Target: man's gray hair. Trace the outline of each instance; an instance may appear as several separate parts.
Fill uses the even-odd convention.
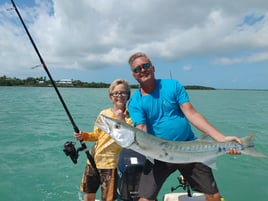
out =
[[[129,65],[132,66],[133,62],[136,58],[142,57],[146,57],[144,58],[149,59],[147,60],[151,63],[150,59],[148,57],[145,53],[141,52],[137,52],[135,53],[131,56],[130,57],[128,61]]]

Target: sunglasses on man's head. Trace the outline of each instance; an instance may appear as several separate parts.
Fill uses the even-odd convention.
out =
[[[141,72],[142,68],[145,70],[151,67],[151,63],[144,63],[146,64],[142,64],[138,66],[132,70],[134,73],[138,73]]]

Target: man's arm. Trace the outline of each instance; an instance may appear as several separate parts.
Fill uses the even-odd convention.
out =
[[[137,127],[135,128],[137,128],[144,131],[145,132],[147,132],[147,128],[146,124],[139,124],[135,126]]]
[[[203,115],[196,111],[192,104],[189,102],[183,103],[180,107],[184,114],[191,124],[204,133],[207,134],[217,141],[219,142],[234,141],[241,144],[241,143],[240,139],[235,136],[226,136],[209,123],[205,117]]]

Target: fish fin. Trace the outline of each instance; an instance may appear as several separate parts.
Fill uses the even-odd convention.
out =
[[[203,163],[212,169],[217,169],[216,162],[215,158],[213,158],[208,160],[207,160],[203,162],[201,163]]]
[[[253,138],[255,137],[255,134],[251,134],[253,135],[249,135],[242,138],[240,138],[242,142],[242,146],[245,147],[245,148],[241,150],[241,153],[255,157],[264,158],[268,157],[266,156],[261,153],[257,152],[254,148]]]
[[[216,141],[208,135],[203,133],[204,134],[201,134],[198,138],[199,141]]]
[[[148,161],[149,160],[153,165],[154,163],[154,159],[150,157],[146,157]]]

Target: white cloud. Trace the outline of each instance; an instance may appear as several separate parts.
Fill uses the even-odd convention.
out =
[[[261,53],[257,53],[246,56],[234,57],[223,57],[218,59],[213,63],[220,64],[229,65],[233,64],[242,63],[250,63],[261,62],[268,61],[268,52],[259,52]]]
[[[160,0],[150,1],[137,0],[132,2],[122,0],[100,1],[91,0],[71,1],[60,0],[49,2],[39,0],[35,7],[21,7],[17,5],[41,53],[46,61],[55,67],[74,68],[95,68],[99,67],[127,65],[128,56],[135,51],[145,51],[154,58],[160,58],[164,60],[176,60],[195,56],[214,55],[222,58],[217,61],[221,63],[248,62],[256,62],[267,59],[268,37],[268,5],[266,0],[249,1],[241,0],[233,2],[204,0],[195,2],[172,0],[164,1]],[[8,4],[0,4],[1,8],[0,19],[0,65],[3,72],[18,72],[18,67],[33,66],[38,64],[38,59],[18,20],[14,11],[6,11]],[[238,52],[246,50],[258,50],[258,54],[245,58],[227,57]],[[251,25],[243,23],[245,17],[250,15],[263,16],[261,20]]]

